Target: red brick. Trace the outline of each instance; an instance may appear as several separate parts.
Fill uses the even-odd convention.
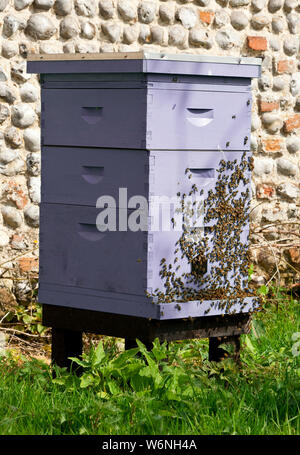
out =
[[[18,209],[22,209],[27,205],[28,201],[28,199],[22,189],[21,185],[13,181],[9,181],[7,185],[6,191],[7,193],[7,200],[13,202],[15,202],[14,203]]]
[[[200,20],[205,23],[208,24],[210,24],[212,21],[214,14],[213,12],[209,11],[200,11],[199,14]]]
[[[276,138],[278,139],[267,139],[263,140],[263,145],[264,151],[270,152],[274,152],[282,150],[281,149],[282,139]]]
[[[38,269],[38,260],[39,259],[30,257],[31,258],[22,258],[18,259],[20,272],[22,273],[27,272],[36,272]]]
[[[293,60],[281,60],[277,62],[277,72],[280,73],[293,73],[295,69],[295,64]]]
[[[266,184],[258,184],[256,188],[256,195],[258,199],[271,199],[275,194],[275,189],[273,186]]]
[[[260,111],[263,112],[268,112],[279,109],[279,102],[272,102],[260,101]]]
[[[290,132],[298,128],[300,128],[300,114],[294,114],[294,115],[288,118],[284,123],[284,128],[286,132]]]
[[[255,36],[248,36],[247,39],[248,47],[253,50],[258,51],[263,51],[267,49],[267,40],[265,37]]]

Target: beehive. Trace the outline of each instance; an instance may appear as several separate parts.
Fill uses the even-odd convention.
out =
[[[126,202],[136,196],[143,196],[147,202],[156,197],[174,197],[188,194],[193,185],[206,197],[215,187],[221,162],[239,162],[242,156],[250,157],[251,79],[260,75],[260,59],[249,58],[151,54],[141,53],[120,54],[31,56],[28,63],[28,72],[41,73],[42,104],[41,117],[42,158],[42,185],[40,223],[40,272],[39,301],[45,304],[155,319],[173,319],[223,314],[226,309],[218,300],[175,297],[173,301],[158,299],[154,296],[165,289],[162,273],[163,264],[175,264],[176,244],[182,235],[184,227],[175,230],[151,229],[151,210],[146,216],[147,222],[137,230],[128,229],[128,222],[135,209]],[[113,197],[117,204],[111,209],[111,218],[116,217],[116,229],[112,231],[100,231],[96,221],[100,211],[96,204],[100,196]],[[251,296],[233,302],[231,310],[235,312],[249,312],[255,306]],[[184,257],[178,259],[181,277],[191,272],[191,261]],[[247,244],[247,225],[238,239],[243,245]],[[204,274],[210,274],[213,264],[208,264]]]

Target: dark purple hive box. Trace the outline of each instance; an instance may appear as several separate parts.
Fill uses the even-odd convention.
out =
[[[157,319],[171,319],[202,316],[213,303],[194,301],[182,303],[179,311],[177,303],[158,304],[146,297],[146,291],[163,290],[163,284],[159,275],[161,258],[173,263],[175,244],[182,232],[150,231],[130,231],[100,232],[96,226],[96,218],[101,209],[95,207],[97,199],[104,194],[115,197],[119,209],[117,218],[129,216],[132,211],[118,205],[119,188],[127,188],[128,199],[136,195],[144,196],[148,200],[154,196],[174,197],[178,192],[187,193],[193,183],[206,191],[214,186],[220,160],[239,160],[244,150],[250,154],[251,78],[260,76],[260,59],[210,57],[206,56],[148,54],[142,53],[33,57],[28,62],[28,72],[41,74],[42,100],[41,124],[42,148],[42,187],[40,233],[40,272],[39,299],[41,303],[126,315]],[[236,304],[233,310],[247,312],[254,307],[250,297],[243,306]],[[190,272],[190,264],[182,259],[180,272]],[[223,312],[216,303],[208,314],[217,315]],[[191,180],[186,179],[185,171],[188,167],[191,171]]]

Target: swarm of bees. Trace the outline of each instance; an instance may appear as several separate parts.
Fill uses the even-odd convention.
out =
[[[164,283],[164,291],[156,289],[153,294],[146,294],[158,303],[165,303],[178,302],[178,307],[188,301],[213,301],[213,306],[217,304],[224,314],[234,314],[233,305],[239,304],[241,311],[247,304],[245,297],[254,297],[253,308],[259,309],[260,303],[253,290],[249,286],[248,275],[249,265],[248,236],[250,200],[250,173],[253,168],[253,159],[243,153],[239,163],[237,159],[230,161],[220,160],[215,187],[207,192],[207,196],[202,199],[202,203],[194,202],[191,207],[186,201],[187,195],[178,193],[181,201],[181,209],[184,214],[183,231],[175,246],[173,264],[167,264],[165,257],[161,260],[159,273]],[[195,227],[195,214],[199,215],[202,209],[204,213],[204,229],[200,230]],[[180,259],[186,259],[191,266],[189,273],[180,273]],[[197,186],[193,183],[189,195],[203,195],[203,189],[198,190]],[[186,169],[185,174],[190,180],[191,176],[190,170]],[[204,312],[209,315],[210,308]]]

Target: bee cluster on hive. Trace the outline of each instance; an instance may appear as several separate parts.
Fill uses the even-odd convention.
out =
[[[158,303],[166,303],[177,302],[176,307],[179,311],[183,303],[189,301],[212,301],[211,306],[217,307],[225,314],[232,314],[236,312],[232,307],[238,304],[241,312],[247,304],[246,297],[253,297],[253,309],[258,310],[261,302],[249,284],[248,276],[250,261],[248,238],[250,202],[250,178],[253,167],[253,159],[244,152],[241,157],[240,162],[236,159],[232,161],[221,159],[219,164],[215,186],[207,192],[207,196],[203,197],[204,191],[202,187],[199,191],[197,185],[193,184],[188,194],[176,193],[180,199],[181,211],[184,215],[182,233],[175,246],[173,263],[168,263],[164,257],[161,261],[159,274],[163,281],[164,291],[157,289],[152,293],[146,294]],[[189,262],[191,271],[180,274],[180,260],[185,259]],[[200,214],[204,214],[203,220],[204,228],[194,227]],[[185,174],[189,180],[192,176],[190,170],[186,169]],[[205,314],[209,314],[211,307],[205,310]],[[195,196],[201,195],[201,201]],[[173,226],[175,221],[171,219]]]

